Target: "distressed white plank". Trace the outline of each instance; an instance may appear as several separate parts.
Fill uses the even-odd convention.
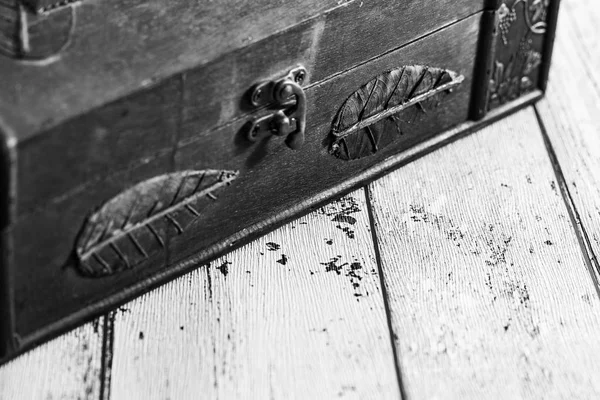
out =
[[[600,302],[559,192],[534,113],[530,108],[428,156],[374,183],[370,188],[386,284],[405,389],[410,399],[538,399],[600,399]]]
[[[331,398],[339,396],[354,398],[400,398],[393,355],[363,191],[358,191],[271,234],[129,304],[115,317],[111,397],[117,399],[193,399],[200,398],[288,399]]]
[[[537,107],[565,177],[567,187],[588,237],[590,246],[596,257],[600,255],[600,69],[600,11],[597,0],[564,0],[561,7],[556,45],[547,96]],[[593,260],[596,268],[598,268],[598,260]]]
[[[36,348],[0,367],[0,399],[4,400],[61,399],[100,399],[100,390],[102,342],[102,325],[97,322],[85,325]]]

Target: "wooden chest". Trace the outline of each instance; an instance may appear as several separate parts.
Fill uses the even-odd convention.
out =
[[[375,1],[301,0],[286,3],[269,0],[180,1],[144,0],[88,0],[58,3],[53,0],[0,0],[0,226],[2,233],[0,266],[1,356],[4,361],[26,349],[185,272],[404,163],[538,99],[545,90],[559,0],[421,0]],[[340,221],[348,235],[352,235],[351,221]]]

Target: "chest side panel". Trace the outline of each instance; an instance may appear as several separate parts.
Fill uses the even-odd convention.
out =
[[[166,62],[183,66],[183,59],[207,52],[205,41],[216,40],[204,36],[202,31],[195,32],[196,49],[178,54],[169,40],[158,43],[167,33],[155,32],[152,38],[157,48],[145,55],[150,59],[137,60],[137,51],[127,50],[122,43],[118,49],[108,47],[126,40],[129,31],[112,34],[110,20],[103,29],[104,34],[92,34],[76,39],[57,63],[34,69],[30,66],[17,71],[24,76],[16,80],[27,79],[27,73],[42,73],[47,78],[36,88],[11,88],[0,99],[13,104],[29,115],[15,117],[21,124],[30,117],[46,115],[44,130],[34,137],[19,142],[19,191],[18,214],[23,215],[44,207],[49,203],[85,190],[107,176],[170,154],[178,146],[252,114],[246,94],[255,83],[277,75],[301,63],[308,71],[306,85],[314,85],[456,22],[481,9],[483,3],[469,0],[445,0],[436,2],[424,9],[417,0],[389,3],[380,2],[352,2],[322,13],[295,26],[258,41],[252,42],[236,51],[222,54],[206,64],[197,65],[160,82],[156,72],[166,70],[162,64]],[[127,88],[133,81],[148,87],[91,111],[60,121],[65,112],[73,113],[81,106],[89,103],[91,97],[108,98],[113,90]],[[77,9],[81,15],[97,16],[98,10],[84,2]],[[97,49],[94,58],[80,60],[77,53],[89,49]],[[56,87],[62,78],[55,74],[65,74],[72,71],[68,85]],[[149,38],[139,38],[137,44],[141,49],[148,45]],[[222,35],[220,41],[229,44],[228,35]],[[29,132],[31,124],[21,128]],[[32,102],[25,105],[28,95]],[[151,68],[154,73],[142,73]],[[41,106],[50,108],[41,112]]]
[[[249,120],[242,118],[179,142],[173,151],[104,179],[74,196],[57,201],[48,208],[27,214],[12,228],[12,234],[21,245],[16,249],[14,274],[17,329],[24,337],[89,306],[100,304],[109,296],[136,290],[190,268],[236,242],[247,228],[257,232],[282,216],[316,201],[328,191],[340,190],[363,171],[432,136],[467,119],[482,14],[478,13],[446,28],[331,77],[305,86],[307,122],[305,143],[297,152],[289,149],[282,138],[274,137],[256,143],[246,142],[243,130]],[[143,236],[133,235],[143,251],[131,240],[118,242],[117,251],[108,241],[99,254],[110,269],[119,271],[100,278],[83,276],[74,253],[88,217],[128,189],[143,191],[157,185],[153,179],[162,179],[173,203],[172,213],[160,214],[160,224],[151,225],[163,239],[151,242],[154,233],[147,227]],[[360,157],[341,157],[332,149],[341,131],[332,129],[340,112],[352,97],[371,88],[380,79],[388,79],[402,90],[388,90],[390,107],[407,106],[389,118],[381,118],[368,127],[394,131]],[[165,179],[167,171],[214,171],[235,171],[235,179],[221,190],[195,190],[194,181]],[[388,99],[380,99],[372,104],[364,118],[379,118]],[[191,115],[182,127],[186,131],[202,131],[203,118]],[[118,267],[128,257],[142,257],[146,253],[148,258],[130,269]],[[37,240],[31,241],[30,226],[37,226]],[[120,219],[123,231],[130,232],[126,217]],[[361,138],[368,141],[367,128],[361,128]],[[207,197],[195,204],[198,192]],[[89,234],[104,235],[100,229]],[[157,220],[150,211],[152,224]],[[163,245],[166,249],[153,251]]]

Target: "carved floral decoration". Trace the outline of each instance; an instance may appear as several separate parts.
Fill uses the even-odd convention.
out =
[[[540,51],[540,38],[546,31],[546,20],[550,0],[518,0],[504,2],[498,10],[498,42],[497,55],[490,84],[490,96],[488,107],[492,108],[517,98],[523,94],[534,89],[536,84],[534,75],[541,64],[542,58]],[[508,58],[501,55],[509,54]]]

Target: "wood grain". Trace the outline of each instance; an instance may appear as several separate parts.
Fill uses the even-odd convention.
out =
[[[92,323],[87,324],[41,346],[19,357],[0,367],[0,400],[61,399],[98,399],[101,390],[100,385],[102,346],[102,318]]]
[[[536,106],[564,176],[567,201],[572,201],[575,206],[575,217],[582,225],[581,235],[585,246],[589,246],[588,257],[598,274],[598,256],[600,254],[600,79],[597,72],[600,67],[600,12],[596,2],[588,0],[564,0],[562,5],[556,42],[555,57],[550,73],[550,79],[546,98]]]
[[[147,89],[168,78],[184,73],[191,76],[188,101],[217,106],[215,116],[221,115],[218,105],[232,93],[236,102],[249,86],[237,87],[252,79],[263,79],[299,63],[310,62],[310,74],[319,80],[372,58],[482,9],[482,2],[469,0],[439,0],[423,8],[421,0],[408,0],[400,2],[361,2],[357,0],[300,0],[293,2],[275,2],[271,0],[173,1],[166,3],[162,0],[105,0],[76,2],[76,21],[69,46],[48,64],[15,63],[12,59],[0,57],[0,74],[4,88],[0,100],[0,113],[14,130],[19,141],[46,135],[43,131],[134,92]],[[361,29],[362,35],[355,35],[356,29]],[[201,68],[212,63],[218,64],[208,68]],[[237,103],[228,102],[230,106],[236,108]]]
[[[205,64],[229,52],[236,51],[267,38],[331,9],[346,4],[335,0],[304,0],[286,4],[284,13],[281,4],[266,0],[250,1],[244,0],[207,1],[191,2],[187,1],[133,0],[124,3],[120,0],[82,1],[75,6],[76,22],[69,47],[49,63],[17,63],[4,57],[0,58],[0,70],[6,84],[0,98],[0,112],[18,134],[19,140],[40,133],[40,128],[54,126],[57,122],[67,120],[108,102],[148,87],[173,75]]]
[[[196,398],[200,392],[203,398],[331,398],[344,395],[354,398],[399,398],[392,350],[363,191],[358,191],[284,227],[125,306],[115,319],[111,396],[116,399],[181,399]]]
[[[284,217],[325,199],[323,194],[330,190],[342,191],[348,181],[384,160],[466,120],[469,112],[470,87],[481,17],[480,13],[423,39],[427,44],[416,42],[310,88],[307,110],[307,135],[305,145],[297,151],[290,150],[281,138],[276,137],[254,144],[237,140],[247,121],[242,120],[216,131],[200,135],[180,148],[175,155],[175,170],[199,169],[220,169],[240,171],[239,176],[201,222],[184,234],[171,237],[169,264],[162,257],[154,258],[143,267],[122,272],[118,275],[97,280],[84,279],[72,268],[63,268],[72,253],[81,225],[92,210],[124,190],[171,168],[169,156],[154,159],[142,165],[94,182],[76,193],[31,214],[22,216],[11,229],[15,241],[14,270],[16,329],[24,338],[34,334],[44,327],[84,308],[89,312],[92,305],[106,305],[107,298],[138,292],[149,284],[156,284],[159,273],[161,282],[192,269],[199,263],[198,258],[207,259],[231,243],[239,241],[246,229],[265,232]],[[379,73],[403,65],[419,64],[443,67],[464,75],[465,81],[427,118],[373,156],[351,162],[345,162],[329,155],[327,141],[336,112],[352,92]],[[31,235],[31,226],[38,226],[35,241]],[[202,121],[196,120],[193,126],[200,127]],[[183,262],[191,257],[195,263]],[[52,298],[52,302],[42,300]]]
[[[478,399],[483,398],[599,398],[600,390],[597,374],[600,367],[600,303],[556,182],[533,110],[529,108],[478,133],[415,162],[371,185],[370,190],[386,288],[389,297],[392,322],[405,390],[410,398]]]
[[[7,83],[0,96],[0,114],[15,133],[18,143],[18,214],[22,215],[48,206],[52,201],[81,192],[84,185],[93,186],[98,179],[154,161],[200,136],[209,136],[219,143],[217,128],[234,123],[236,131],[252,117],[247,97],[251,87],[265,79],[278,78],[300,63],[308,69],[307,96],[312,97],[309,86],[350,70],[463,19],[481,9],[481,3],[468,0],[441,0],[424,10],[418,0],[391,3],[382,15],[381,2],[370,2],[361,7],[358,1],[337,5],[328,12],[320,8],[313,8],[310,20],[258,41],[246,43],[230,53],[225,53],[228,35],[218,35],[219,55],[190,66],[183,73],[150,79],[146,74],[158,72],[161,63],[180,63],[184,55],[171,53],[180,41],[155,49],[156,42],[169,41],[167,31],[156,32],[149,44],[135,32],[135,42],[125,44],[127,35],[117,37],[120,44],[115,50],[114,39],[78,25],[90,37],[84,48],[72,48],[59,62],[43,67],[43,80],[38,78],[40,67],[25,65],[5,73],[0,58],[0,75]],[[97,15],[106,25],[101,32],[120,31],[121,18],[105,18],[107,1],[84,3],[77,6],[77,12],[91,18],[88,14]],[[148,9],[161,11],[156,24],[149,27],[157,30],[177,15],[161,4],[150,7],[155,1],[148,1]],[[245,15],[282,6],[264,1],[252,5],[252,10],[231,4],[242,0],[228,0],[232,9],[240,7]],[[192,58],[203,57],[211,38],[202,35],[194,40]],[[138,13],[119,4],[120,14],[135,20]],[[219,154],[233,147],[234,135],[221,138],[227,141],[226,148],[212,153]],[[133,70],[138,50],[143,52],[144,63]],[[298,8],[313,6],[314,0],[303,0],[302,5],[292,4]],[[284,14],[296,14],[288,4]],[[358,41],[355,34],[358,28],[363,32]],[[466,56],[454,52],[449,59]],[[213,9],[206,9],[205,13],[218,13]],[[218,29],[207,24],[202,29]],[[317,2],[321,8],[330,2]],[[446,11],[452,7],[457,11],[451,14]],[[3,102],[10,110],[3,111]],[[168,24],[172,30],[178,24]],[[193,9],[195,3],[186,3]],[[420,46],[436,46],[429,43]]]

